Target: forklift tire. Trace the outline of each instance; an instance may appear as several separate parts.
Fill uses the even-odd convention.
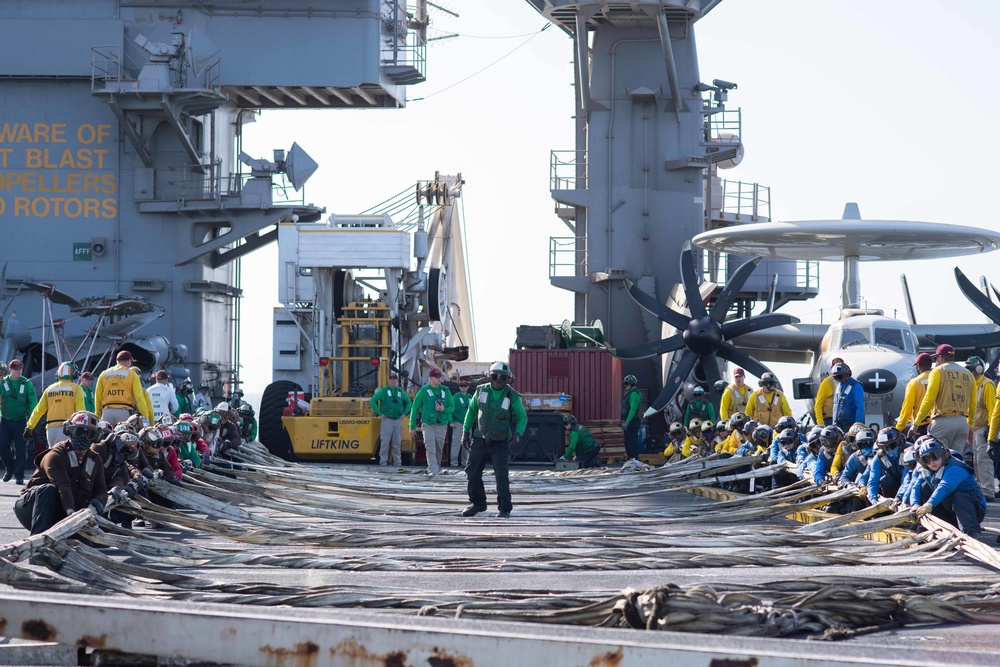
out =
[[[293,449],[289,436],[282,423],[282,416],[288,401],[288,392],[293,391],[298,392],[303,390],[297,383],[289,381],[278,381],[268,385],[263,393],[258,414],[258,440],[274,455],[290,461],[294,459]]]

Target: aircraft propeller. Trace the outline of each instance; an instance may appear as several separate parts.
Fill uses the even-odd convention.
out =
[[[761,258],[751,259],[740,266],[726,284],[710,311],[705,307],[699,288],[690,244],[686,244],[680,256],[680,272],[689,312],[685,314],[668,308],[630,281],[626,281],[626,288],[638,305],[679,331],[675,336],[628,348],[608,348],[611,354],[624,359],[638,359],[679,351],[674,368],[661,391],[646,412],[646,416],[659,412],[673,399],[697,363],[701,362],[710,386],[720,379],[717,357],[737,364],[758,377],[769,370],[764,364],[727,341],[739,336],[764,329],[799,322],[794,316],[778,313],[765,313],[729,322],[725,321],[726,314]]]
[[[1000,308],[970,280],[965,275],[959,268],[955,267],[954,271],[959,287],[968,300],[981,312],[995,324],[1000,325]],[[1000,347],[1000,331],[986,333],[943,336],[935,335],[928,335],[927,339],[936,344],[946,342],[958,348],[980,348],[984,349]]]

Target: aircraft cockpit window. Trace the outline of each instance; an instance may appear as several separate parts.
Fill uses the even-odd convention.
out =
[[[902,329],[892,328],[876,327],[874,331],[875,335],[875,345],[891,347],[901,350],[907,350],[906,342],[909,342]]]
[[[869,345],[871,342],[868,337],[868,331],[864,330],[846,329],[842,329],[840,347],[843,348],[854,345]]]

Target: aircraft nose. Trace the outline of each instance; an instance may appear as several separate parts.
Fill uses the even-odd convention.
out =
[[[896,375],[887,369],[873,369],[862,372],[855,378],[862,384],[866,394],[882,394],[890,392],[896,387],[898,381]]]

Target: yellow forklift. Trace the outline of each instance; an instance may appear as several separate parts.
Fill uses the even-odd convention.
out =
[[[319,359],[319,392],[308,399],[309,410],[305,415],[298,407],[300,396],[296,388],[288,388],[288,403],[280,420],[287,443],[266,443],[271,451],[287,449],[290,458],[311,461],[366,461],[378,458],[381,421],[374,413],[369,402],[374,390],[388,383],[391,338],[389,308],[377,300],[347,303],[337,321],[340,327],[341,337],[338,347],[340,356],[324,356]],[[402,463],[413,464],[416,445],[408,427],[408,418],[403,416]],[[273,386],[294,383],[274,383],[269,389]]]

